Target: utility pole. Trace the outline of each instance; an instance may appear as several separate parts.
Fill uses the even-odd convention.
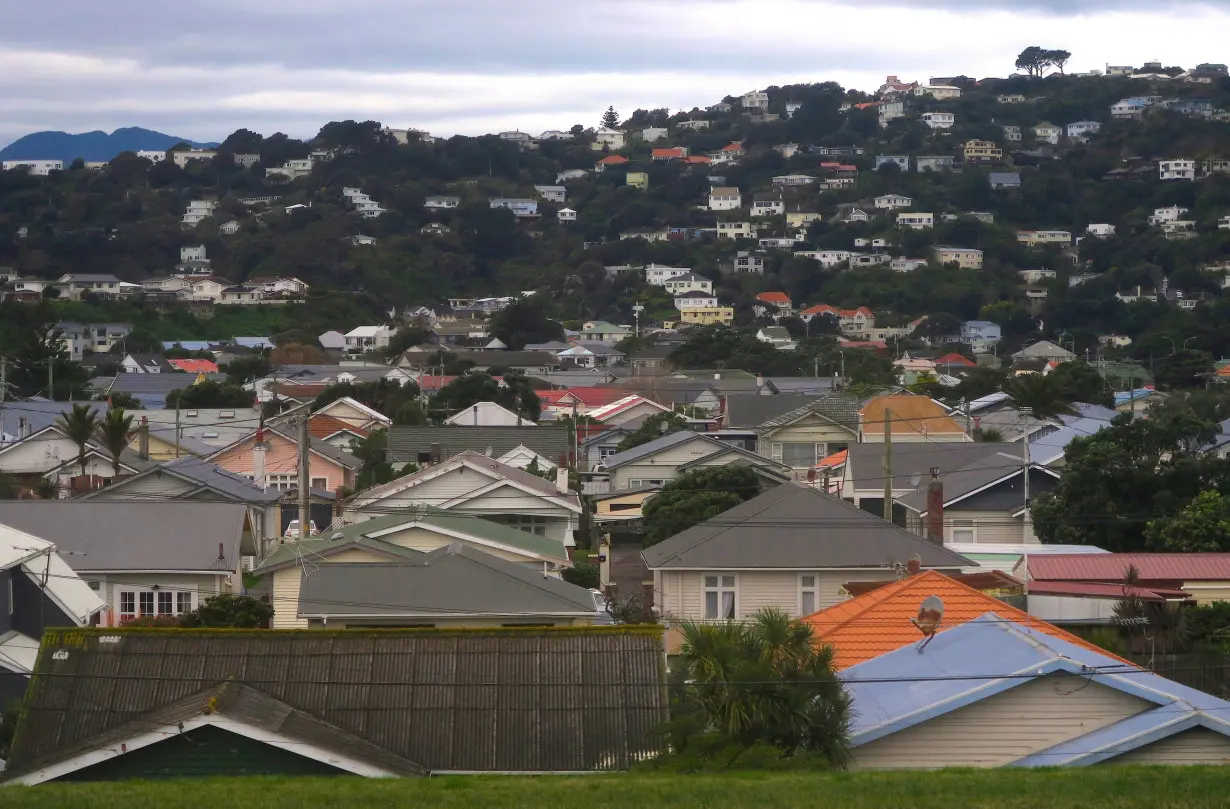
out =
[[[1029,536],[1032,531],[1031,526],[1030,503],[1030,452],[1028,430],[1028,420],[1032,413],[1032,408],[1024,407],[1020,409],[1022,420],[1022,432],[1023,490],[1024,497],[1023,530],[1022,543],[1028,544]]]
[[[177,398],[175,410],[175,458],[179,459],[181,454],[180,449],[181,430],[180,419],[181,414],[179,402]]]
[[[53,401],[55,400],[54,389],[54,358],[50,357],[48,359],[48,399]]]
[[[308,418],[306,414],[300,417],[298,443],[299,456],[298,461],[299,517],[299,537],[301,541],[309,538],[310,512],[309,441]]]
[[[884,519],[891,522],[893,517],[893,499],[892,492],[893,488],[892,469],[892,413],[891,408],[884,408],[884,458],[883,462],[884,480]]]

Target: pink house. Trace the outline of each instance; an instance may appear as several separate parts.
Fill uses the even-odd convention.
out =
[[[252,479],[264,487],[283,491],[298,488],[297,470],[298,448],[292,432],[264,427],[265,450],[262,454],[255,451],[256,437],[254,433],[220,450],[207,459],[226,470]],[[363,463],[351,455],[320,440],[311,438],[309,453],[309,473],[311,488],[335,492],[340,488],[353,488],[356,475]]]

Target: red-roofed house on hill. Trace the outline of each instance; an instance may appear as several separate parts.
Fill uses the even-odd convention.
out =
[[[623,165],[629,162],[628,158],[618,155],[609,155],[599,160],[595,165],[595,172],[604,172],[608,167]]]
[[[799,315],[805,322],[809,322],[812,317],[821,316],[829,316],[837,318],[842,334],[848,338],[867,338],[875,325],[875,315],[867,306],[861,306],[855,309],[841,309],[825,304],[817,304],[803,310]]]
[[[976,363],[962,355],[954,352],[941,356],[934,361],[937,366],[943,365],[967,367],[976,367]]]
[[[596,408],[604,407],[629,396],[629,391],[621,388],[597,387],[578,387],[561,390],[551,390],[537,391],[543,410],[566,416],[571,415],[574,410],[579,415],[589,415],[590,411]]]
[[[733,142],[715,152],[710,153],[709,156],[714,163],[733,162],[738,160],[745,156],[746,152],[741,143],[737,142]]]
[[[779,314],[788,315],[793,312],[791,299],[784,292],[778,291],[768,291],[760,293],[756,296],[756,301],[761,304],[771,307]]]
[[[651,159],[654,161],[660,161],[681,160],[689,156],[687,147],[676,146],[678,147],[660,148],[654,148],[651,153]]]
[[[217,363],[211,360],[199,359],[167,359],[168,363],[177,370],[188,373],[218,373],[218,368]]]

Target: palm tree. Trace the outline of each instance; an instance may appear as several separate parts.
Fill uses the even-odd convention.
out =
[[[815,754],[840,767],[849,757],[850,701],[834,671],[832,646],[814,644],[811,628],[774,607],[759,610],[749,621],[683,625],[683,643],[671,677],[676,684],[675,717],[684,721],[675,730],[683,729],[683,738],[675,738],[675,750],[702,739],[717,740],[741,747],[767,743],[787,756],[804,752]]]
[[[97,414],[86,404],[74,404],[70,412],[61,414],[58,425],[68,438],[78,445],[78,463],[81,468],[81,476],[86,474],[86,446],[94,437],[99,424]]]
[[[1064,415],[1076,415],[1080,412],[1068,402],[1065,392],[1058,380],[1039,374],[1025,374],[1008,379],[1003,385],[1002,391],[1008,394],[1010,402],[1019,409],[1030,409],[1032,416],[1037,419],[1055,419]]]
[[[133,417],[125,415],[125,411],[121,408],[110,408],[102,421],[98,424],[96,432],[98,439],[107,449],[111,455],[114,474],[114,478],[118,478],[120,474],[120,455],[128,447]]]

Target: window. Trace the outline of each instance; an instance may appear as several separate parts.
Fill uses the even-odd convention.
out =
[[[604,461],[609,457],[617,453],[618,451],[617,446],[601,446],[599,449],[599,458]]]
[[[976,542],[976,529],[974,521],[970,520],[954,520],[952,524],[951,541],[955,543],[971,543]]]
[[[120,594],[120,622],[131,620],[136,617],[135,610],[135,593],[131,591],[122,591]]]
[[[814,573],[804,573],[799,575],[799,612],[800,616],[810,615],[819,609],[819,576]]]
[[[266,476],[266,484],[267,488],[281,491],[286,491],[297,488],[297,484],[298,478],[297,474],[272,474]]]
[[[328,483],[327,478],[321,477],[312,477],[310,484],[311,488],[323,490],[328,489]]]
[[[154,614],[154,599],[155,593],[151,591],[138,592],[139,609],[139,613],[141,617],[149,616]]]
[[[540,536],[546,536],[546,518],[540,516],[526,515],[499,515],[491,518],[494,521],[512,528],[520,530]]]
[[[787,466],[798,469],[814,467],[821,456],[818,454],[823,452],[823,445],[812,443],[774,443],[773,448],[773,459],[778,461]]]
[[[661,479],[631,479],[628,483],[628,488],[638,488],[651,486],[660,487],[664,485],[665,480]]]
[[[192,592],[181,591],[176,593],[176,612],[180,614],[192,611]]]
[[[158,608],[157,615],[172,615],[173,593],[169,591],[159,591],[157,594],[157,604]]]
[[[117,623],[122,624],[141,617],[154,616],[174,616],[193,610],[194,596],[193,591],[185,591],[154,589],[147,590],[123,590],[118,592],[119,610]]]
[[[704,619],[709,620],[733,620],[736,616],[736,576],[732,574],[705,574],[704,579]]]

